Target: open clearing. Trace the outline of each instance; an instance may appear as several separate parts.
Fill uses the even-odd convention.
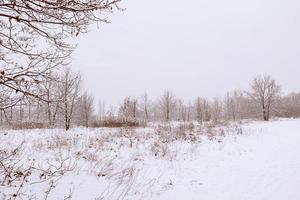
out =
[[[72,129],[69,133],[59,129],[48,130],[25,130],[17,131],[13,130],[0,132],[1,152],[9,153],[24,141],[19,152],[12,156],[10,162],[15,164],[12,168],[16,170],[23,171],[30,168],[31,173],[26,178],[18,194],[24,199],[74,199],[78,200],[87,199],[165,199],[172,200],[176,199],[233,200],[300,200],[300,120],[283,120],[268,122],[255,122],[237,126],[217,128],[218,132],[213,136],[208,136],[202,133],[209,130],[202,130],[201,135],[197,126],[186,130],[189,139],[180,139],[172,140],[160,136],[156,133],[166,131],[165,127],[156,128],[152,127],[134,129]],[[0,188],[0,197],[6,199],[12,198],[17,191],[22,181],[22,176],[17,176],[11,183],[4,182]],[[170,132],[178,130],[174,128],[168,131]],[[3,182],[4,172],[0,177]]]

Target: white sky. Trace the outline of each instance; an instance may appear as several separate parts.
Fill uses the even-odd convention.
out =
[[[205,96],[209,97],[220,96],[235,88],[246,89],[253,75],[268,73],[280,83],[285,92],[300,91],[300,2],[296,0],[189,0],[182,1],[175,0],[123,0],[122,7],[126,8],[126,12],[118,12],[108,16],[112,23],[91,29],[90,33],[81,36],[78,40],[79,45],[73,57],[72,67],[79,69],[83,74],[86,88],[95,95],[96,99],[100,97],[108,104],[118,105],[126,95],[141,96],[146,90],[151,97],[159,96],[166,88],[172,90],[177,96],[187,100],[198,96]]]

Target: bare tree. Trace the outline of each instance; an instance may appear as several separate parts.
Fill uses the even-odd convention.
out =
[[[195,113],[197,122],[201,124],[203,123],[204,114],[203,111],[202,103],[202,99],[201,97],[197,97],[195,101]]]
[[[80,100],[79,107],[80,105],[79,114],[83,120],[83,123],[86,128],[88,128],[90,124],[91,119],[93,114],[94,109],[93,104],[94,104],[94,100],[93,96],[89,95],[87,92],[83,92],[85,93],[81,96],[79,102]]]
[[[101,121],[105,119],[105,104],[104,100],[99,99],[98,106],[98,120]]]
[[[81,75],[78,73],[74,73],[69,69],[71,68],[65,68],[63,76],[61,78],[61,90],[62,102],[62,106],[61,110],[64,117],[65,127],[66,130],[69,130],[71,122],[73,115],[75,103],[78,99],[80,94],[81,80],[82,82]]]
[[[39,83],[50,78],[48,72],[53,69],[62,64],[68,62],[67,59],[74,49],[76,44],[71,44],[69,38],[78,36],[78,34],[87,32],[89,25],[93,22],[108,22],[103,14],[118,9],[117,3],[121,0],[99,0],[87,1],[83,0],[63,1],[59,0],[55,1],[35,0],[36,1],[20,0],[0,0],[0,91],[5,89],[13,91],[12,95],[15,97],[11,103],[1,107],[4,109],[9,106],[16,105],[21,98],[25,95],[43,99],[35,88]]]
[[[221,100],[218,98],[214,98],[214,99],[211,105],[211,110],[212,120],[215,122],[219,122],[222,117],[222,112],[223,108]]]
[[[250,112],[251,114],[247,105],[245,105],[245,99],[242,91],[234,90],[233,92],[229,92],[225,95],[224,110],[225,117],[227,120],[231,120],[235,121],[242,118],[243,116],[244,115],[248,113],[248,117]]]
[[[300,117],[300,93],[291,93],[286,96],[282,97],[278,103],[276,111],[276,115],[280,117]]]
[[[149,121],[149,113],[150,115],[149,110],[149,101],[147,93],[145,93],[142,97],[141,105],[141,109],[143,110],[144,115],[144,119],[146,122]]]
[[[178,115],[179,113],[178,119],[180,119],[184,121],[190,121],[190,113],[191,107],[190,105],[186,105],[183,100],[179,100],[177,101],[178,107],[177,105],[178,109]]]
[[[163,115],[165,121],[170,121],[171,117],[171,113],[173,112],[174,108],[176,105],[176,101],[173,93],[172,92],[167,90],[167,92],[166,90],[160,99],[159,102],[160,107],[162,111]]]
[[[258,76],[254,78],[251,84],[251,90],[252,90],[249,94],[250,96],[260,107],[262,115],[264,121],[269,121],[270,117],[270,113],[272,109],[273,104],[275,100],[278,96],[280,92],[280,87],[269,75],[265,75],[263,76]]]
[[[195,101],[195,107],[194,105],[196,119],[201,125],[203,122],[204,121],[210,121],[211,119],[211,111],[210,107],[209,102],[206,98],[202,97],[197,97]]]
[[[138,102],[136,98],[126,97],[124,100],[123,105],[120,107],[119,114],[125,121],[131,120],[135,120],[137,118],[138,108]]]
[[[39,89],[41,94],[44,94],[43,98],[47,101],[43,102],[41,102],[45,104],[47,120],[50,127],[55,125],[59,109],[61,105],[63,98],[61,90],[62,82],[61,77],[54,73],[51,74],[52,79],[48,80],[49,81],[41,82],[39,85]],[[38,107],[40,105],[40,101],[39,103]]]

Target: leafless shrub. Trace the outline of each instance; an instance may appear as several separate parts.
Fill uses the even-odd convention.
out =
[[[94,152],[84,152],[82,156],[82,158],[90,162],[94,162],[98,161],[98,155]]]
[[[193,131],[195,128],[195,127],[194,123],[190,122],[189,124],[188,122],[187,128],[189,131]]]
[[[151,146],[151,151],[155,157],[166,157],[169,153],[170,155],[170,150],[168,145],[170,144],[158,141],[155,141]]]
[[[100,136],[91,137],[88,139],[89,141],[86,147],[90,148],[94,147],[98,149],[98,150],[102,150],[105,146],[106,147],[108,146],[105,144],[110,144],[108,143],[112,142],[113,137],[112,134],[104,134]]]
[[[225,137],[226,133],[224,129],[222,127],[219,131],[219,134],[218,135],[223,138]]]
[[[243,134],[243,129],[239,123],[231,123],[225,122],[220,125],[213,124],[209,124],[208,126],[203,128],[202,133],[204,135],[206,135],[209,140],[213,141],[214,140],[218,140],[216,141],[220,142],[228,136],[230,135],[235,136],[241,134]]]
[[[216,139],[216,133],[215,133],[213,128],[212,127],[208,127],[206,134],[207,134],[207,138],[211,141]]]
[[[105,177],[110,179],[108,180],[113,180],[116,184],[113,185],[115,186],[110,186],[104,190],[104,191],[97,199],[101,200],[118,199],[122,200],[128,198],[129,193],[135,191],[134,186],[135,183],[139,174],[139,170],[135,168],[133,166],[127,167],[126,167],[121,170],[118,171],[118,170],[109,176]]]
[[[176,141],[183,141],[195,143],[195,142],[199,142],[200,140],[196,134],[195,130],[194,132],[195,127],[193,123],[190,123],[186,124],[180,124],[179,126],[175,127],[176,126],[173,127],[169,125],[159,125],[156,130],[156,133],[159,137],[162,142],[168,143]]]
[[[237,124],[236,123],[233,127],[235,133],[239,135],[245,134],[244,133],[243,128],[239,125]]]
[[[51,139],[47,141],[46,147],[49,149],[58,149],[70,147],[72,146],[72,141],[69,137],[62,135],[54,135]]]
[[[32,144],[35,149],[40,150],[44,149],[51,150],[64,149],[68,149],[76,146],[80,143],[83,138],[80,138],[80,136],[76,134],[69,134],[71,135],[63,134],[55,134],[42,140],[35,140]]]
[[[23,177],[23,173],[20,170],[20,164],[19,164],[17,159],[23,147],[24,143],[23,141],[21,144],[11,150],[1,149],[0,152],[0,162],[1,180],[1,185],[10,185],[17,179],[21,177]]]
[[[76,163],[71,160],[69,156],[64,156],[60,153],[55,161],[49,162],[45,165],[41,167],[34,159],[30,163],[26,163],[23,159],[22,153],[25,142],[23,142],[16,147],[15,147],[10,150],[0,150],[0,176],[1,186],[4,186],[10,189],[5,191],[3,195],[8,199],[30,199],[31,194],[25,192],[24,188],[29,187],[34,184],[49,183],[49,188],[45,192],[45,199],[47,199],[50,193],[55,186],[55,183],[63,176],[68,172],[73,171]]]
[[[195,143],[199,141],[199,139],[196,135],[194,131],[193,132],[194,128],[195,128],[193,123],[188,123],[190,124],[185,124],[181,125],[174,130],[176,136],[176,140],[181,140],[193,143]]]
[[[99,165],[95,166],[96,170],[95,168],[94,171],[97,177],[105,177],[110,176],[113,172],[114,168],[113,164],[113,160],[108,158],[103,158],[105,159],[101,159]]]

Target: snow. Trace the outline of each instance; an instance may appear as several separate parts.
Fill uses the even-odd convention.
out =
[[[197,135],[202,139],[197,142],[178,140],[166,143],[159,142],[153,132],[157,131],[153,127],[141,128],[135,130],[105,129],[91,129],[77,128],[67,132],[58,129],[48,130],[18,130],[0,131],[1,149],[12,149],[23,141],[25,141],[20,157],[23,168],[34,160],[35,166],[46,166],[50,163],[56,165],[60,158],[71,158],[66,161],[71,170],[55,180],[55,187],[51,190],[48,199],[64,199],[70,194],[74,200],[87,199],[150,199],[179,200],[183,199],[196,200],[200,199],[211,200],[280,200],[284,199],[295,200],[300,200],[300,144],[300,119],[285,119],[271,122],[253,122],[241,125],[242,134],[238,134],[235,128],[217,127],[225,130],[226,134],[210,141],[206,135]],[[22,192],[42,200],[50,182],[46,182],[35,184],[27,184],[22,188]],[[0,196],[4,194],[8,195],[14,193],[14,188],[6,185],[0,187]],[[38,171],[34,173],[29,182],[39,181]]]
[[[210,147],[203,147],[201,152],[195,160],[180,164],[181,171],[180,176],[173,176],[175,184],[178,180],[178,189],[174,188],[174,192],[169,192],[163,195],[161,199],[183,199],[188,196],[188,199],[204,199],[208,200],[212,199],[251,200],[256,199],[261,200],[268,199],[277,200],[284,199],[295,200],[300,199],[300,194],[298,190],[300,183],[300,149],[299,145],[300,139],[300,125],[299,121],[286,121],[282,122],[264,123],[252,125],[245,127],[250,135],[247,137],[240,137],[237,142],[228,141],[224,144],[220,145],[213,145]]]

